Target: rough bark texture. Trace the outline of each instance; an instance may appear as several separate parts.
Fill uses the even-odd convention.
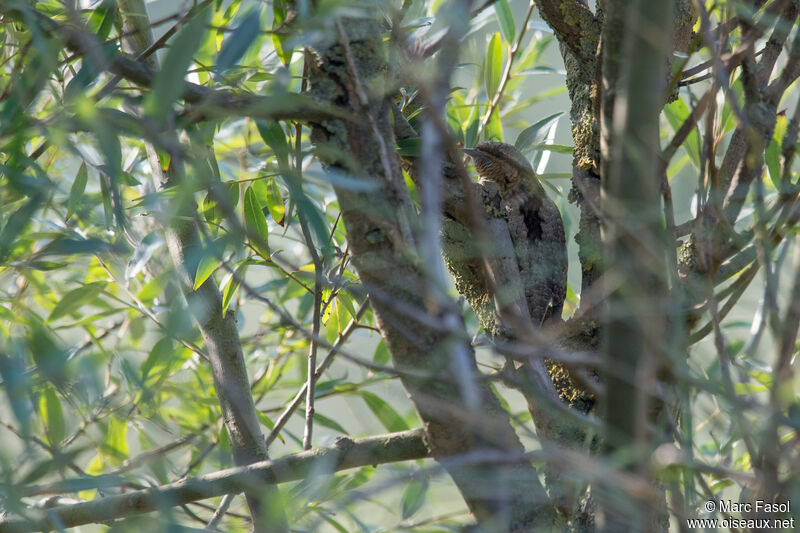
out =
[[[382,90],[387,68],[379,23],[362,20],[338,20],[339,42],[319,43],[307,57],[310,93],[320,102],[347,109],[360,117],[357,122],[327,121],[313,126],[312,139],[330,170],[344,170],[375,187],[368,193],[337,186],[336,190],[354,264],[372,300],[377,321],[397,369],[404,373],[403,383],[423,423],[433,456],[444,464],[481,527],[489,531],[530,531],[553,523],[552,509],[534,468],[525,459],[503,464],[488,464],[483,456],[514,456],[524,452],[507,415],[486,383],[477,379],[479,373],[457,308],[449,303],[434,309],[419,290],[426,281],[414,258],[418,255],[410,230],[411,205],[400,171],[389,112],[391,103]],[[459,385],[453,365],[466,364],[470,375],[466,384],[478,400],[476,404],[464,396],[464,382]],[[461,466],[447,462],[448,458],[469,454],[476,459],[475,465]],[[466,354],[467,361],[456,361],[457,353]]]

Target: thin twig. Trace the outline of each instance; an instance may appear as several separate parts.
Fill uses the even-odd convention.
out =
[[[296,394],[294,398],[276,420],[272,429],[266,439],[267,447],[271,444],[278,435],[302,400],[308,389],[310,380],[307,380]],[[357,329],[358,322],[370,305],[367,299],[357,311],[356,315],[334,341],[333,346],[338,348],[348,339],[351,333]],[[314,381],[318,380],[325,371],[332,363],[338,351],[332,348],[323,360],[313,373],[314,377]]]

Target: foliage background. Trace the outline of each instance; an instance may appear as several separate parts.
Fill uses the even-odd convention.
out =
[[[308,378],[309,330],[333,345],[342,334],[344,350],[316,384],[313,446],[328,446],[339,433],[355,437],[415,428],[421,425],[398,380],[349,256],[333,185],[356,189],[367,186],[356,176],[325,173],[316,159],[302,112],[318,112],[291,98],[302,90],[303,46],[312,46],[358,3],[322,2],[287,33],[280,33],[288,5],[253,1],[196,2],[184,22],[190,3],[152,2],[147,6],[156,41],[165,30],[171,36],[155,54],[161,64],[148,91],[99,67],[119,53],[118,2],[45,2],[3,2],[0,149],[3,158],[0,197],[0,375],[7,401],[1,409],[2,508],[12,513],[51,496],[44,484],[60,479],[91,479],[57,504],[108,495],[231,467],[231,450],[205,349],[169,257],[163,231],[189,199],[196,201],[202,246],[192,251],[194,289],[211,277],[219,283],[225,307],[235,312],[261,430],[266,436]],[[568,201],[572,146],[563,66],[552,30],[523,2],[501,0],[479,11],[459,47],[460,56],[447,106],[447,123],[464,147],[491,137],[522,145],[562,212],[570,245],[570,284],[565,319],[579,306],[580,266],[574,241],[578,212]],[[288,521],[299,529],[327,531],[455,531],[471,519],[456,489],[430,458],[376,468],[371,466],[282,486]],[[722,468],[701,481],[714,493],[738,496],[748,485],[731,472],[750,472],[752,459],[743,448],[732,407],[716,389],[721,375],[713,339],[709,337],[691,347],[688,423],[697,459]],[[746,404],[768,401],[774,345],[769,326],[762,340],[763,277],[759,275],[722,325],[728,354],[737,359],[736,390]],[[678,224],[690,219],[700,159],[692,134],[668,168]],[[223,499],[217,498],[116,523],[115,530],[164,529],[179,524],[203,527]],[[236,112],[216,103],[182,103],[184,72],[188,81],[217,90],[232,88],[236,95],[268,95],[273,107]],[[420,47],[444,27],[448,4],[408,2],[403,23]],[[163,169],[170,167],[170,134],[175,131],[189,179],[172,189],[156,188],[143,143],[155,140]],[[789,239],[771,255],[779,307],[786,308],[797,245]],[[662,144],[666,144],[707,85],[681,89],[679,99],[669,104],[661,120]],[[273,458],[302,450],[307,420],[298,408],[269,448]],[[528,450],[540,448],[522,396],[496,383]],[[483,344],[475,315],[461,299],[460,307],[485,374],[499,370],[503,361]],[[81,25],[94,39],[84,54],[70,49],[48,23]],[[767,151],[764,201],[777,198],[779,133]],[[229,531],[248,528],[244,498],[235,498],[220,527]],[[682,487],[688,509],[706,497],[687,467]],[[737,121],[721,95],[719,126],[728,133]],[[501,83],[507,53],[524,31],[510,76]],[[402,87],[401,105],[421,106],[413,87]],[[779,107],[792,117],[796,88],[793,84]],[[753,225],[753,209],[739,217],[737,230]],[[503,82],[498,113],[485,112]],[[688,63],[697,65],[713,56],[702,48]],[[708,8],[717,18],[729,12],[726,2]],[[795,429],[787,429],[781,438],[796,441]],[[193,124],[193,114],[215,118]],[[325,304],[315,312],[315,291]],[[318,362],[330,351],[319,345]]]

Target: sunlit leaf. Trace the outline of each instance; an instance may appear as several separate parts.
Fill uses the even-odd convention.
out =
[[[289,36],[283,33],[276,32],[272,34],[272,41],[279,58],[284,65],[288,66],[291,62],[293,52],[293,48],[289,47]],[[286,0],[273,0],[273,30],[284,28],[285,31],[284,23],[290,6]]]
[[[40,411],[42,415],[43,421],[47,429],[47,433],[48,439],[51,445],[57,445],[64,439],[66,432],[66,426],[63,412],[60,401],[55,391],[51,387],[47,387],[40,399]]]
[[[268,245],[268,226],[264,215],[255,193],[252,188],[248,188],[245,194],[245,202],[244,209],[246,226],[250,235],[249,241],[262,257],[265,261],[270,261],[270,251]]]
[[[193,289],[196,290],[203,284],[219,265],[219,261],[212,253],[208,252],[203,254],[197,266],[197,270],[195,275]]]
[[[493,98],[497,91],[500,85],[503,68],[504,47],[499,33],[495,33],[490,39],[486,54],[484,69],[484,81],[486,93],[489,99]]]
[[[243,277],[247,268],[247,263],[244,263],[236,268],[235,275],[230,273],[227,281],[224,285],[223,292],[222,315],[226,313],[232,299],[240,285],[240,281]]]
[[[194,56],[203,40],[210,13],[209,8],[203,8],[197,12],[179,32],[172,42],[161,67],[154,79],[151,93],[146,97],[145,108],[148,114],[161,120],[166,116],[172,105],[181,95],[186,85],[185,78],[186,73],[192,62]]]
[[[284,201],[276,181],[273,177],[270,177],[265,180],[266,188],[266,193],[265,200],[266,206],[271,216],[276,223],[282,226],[283,225],[286,211]]]

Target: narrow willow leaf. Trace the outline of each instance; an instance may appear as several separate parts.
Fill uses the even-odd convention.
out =
[[[272,36],[273,45],[278,56],[282,63],[286,66],[290,64],[294,49],[288,46],[289,36],[281,33],[273,33]],[[273,13],[274,17],[273,24],[273,29],[281,27],[286,18],[288,11],[288,3],[284,0],[274,0],[273,5]]]
[[[279,167],[282,169],[288,167],[289,147],[286,138],[286,134],[278,121],[270,120],[256,120],[257,128],[263,140],[273,151],[278,159]]]
[[[765,161],[768,169],[770,180],[776,188],[780,188],[781,172],[780,155],[781,157],[783,138],[785,134],[787,126],[787,118],[785,113],[781,113],[777,115],[775,128],[772,139],[765,151]]]
[[[40,399],[40,411],[45,425],[47,429],[47,436],[51,445],[56,446],[65,438],[66,428],[62,407],[59,399],[55,391],[52,387],[48,387]]]
[[[417,512],[422,507],[425,502],[429,486],[428,478],[424,477],[422,478],[414,478],[405,489],[401,502],[402,510],[402,517],[404,520],[409,518]]]
[[[664,107],[664,113],[673,131],[676,132],[690,115],[690,111],[683,99],[679,98]],[[700,154],[699,139],[696,127],[691,131],[682,145],[690,157],[693,164],[699,168],[700,162]]]
[[[323,426],[338,432],[345,435],[349,434],[347,430],[334,420],[322,415],[318,412],[314,412],[314,421],[319,424]]]
[[[496,108],[486,125],[483,135],[485,140],[503,141],[504,138],[502,124],[499,117],[499,114]]]
[[[30,196],[30,200],[9,216],[0,234],[0,263],[5,262],[9,255],[18,236],[26,229],[42,200],[41,194],[37,193]]]
[[[473,147],[477,141],[478,129],[480,121],[480,112],[479,107],[476,103],[471,106],[471,110],[465,130],[465,146],[469,147]]]
[[[198,263],[197,270],[195,276],[193,289],[196,290],[201,286],[216,269],[219,263],[216,257],[209,251],[206,254],[205,252]]]
[[[415,157],[419,156],[421,143],[421,138],[417,137],[410,138],[397,140],[397,151],[398,155],[406,157]]]
[[[514,41],[516,33],[513,16],[507,0],[496,0],[494,4],[495,13],[497,17],[501,32],[505,42],[511,45]]]
[[[358,391],[369,408],[382,424],[387,431],[394,432],[410,429],[408,425],[403,418],[398,414],[394,408],[384,400],[375,394],[368,391]]]
[[[86,284],[65,294],[52,310],[48,318],[50,322],[69,314],[98,296],[105,288],[106,282],[99,281]]]
[[[503,66],[503,55],[504,47],[499,33],[495,33],[491,38],[488,47],[485,62],[484,74],[485,90],[489,99],[494,97],[499,87],[501,79]]]
[[[283,226],[286,212],[285,205],[280,190],[274,177],[270,177],[266,179],[266,206],[271,216],[276,223]]]
[[[197,13],[180,31],[170,46],[160,70],[155,77],[152,90],[145,102],[145,108],[148,114],[161,120],[166,116],[172,105],[181,95],[185,87],[185,76],[193,60],[194,55],[203,41],[210,12],[209,8],[204,8]]]
[[[374,353],[373,358],[374,362],[378,364],[384,365],[388,363],[390,359],[390,354],[383,340],[381,340],[378,344]]]
[[[237,268],[234,275],[230,275],[227,282],[224,287],[223,295],[222,312],[223,316],[225,315],[232,299],[240,285],[240,279],[243,279],[247,267],[247,263],[244,263]]]
[[[129,449],[127,441],[127,434],[129,425],[126,419],[114,417],[110,417],[108,423],[107,430],[105,438],[104,447],[118,464],[129,457]]]
[[[249,239],[251,243],[265,261],[270,261],[270,251],[268,245],[268,227],[267,222],[255,193],[251,187],[246,190],[245,197],[245,202],[244,209],[246,226],[248,230],[252,235]]]
[[[225,38],[223,42],[215,64],[217,76],[221,76],[223,74],[240,60],[255,41],[260,34],[261,18],[261,10],[254,7],[239,17],[240,21],[236,28]]]
[[[544,118],[523,130],[517,138],[514,144],[517,149],[524,152],[533,145],[543,142],[551,125],[557,121],[564,112],[559,112]]]

